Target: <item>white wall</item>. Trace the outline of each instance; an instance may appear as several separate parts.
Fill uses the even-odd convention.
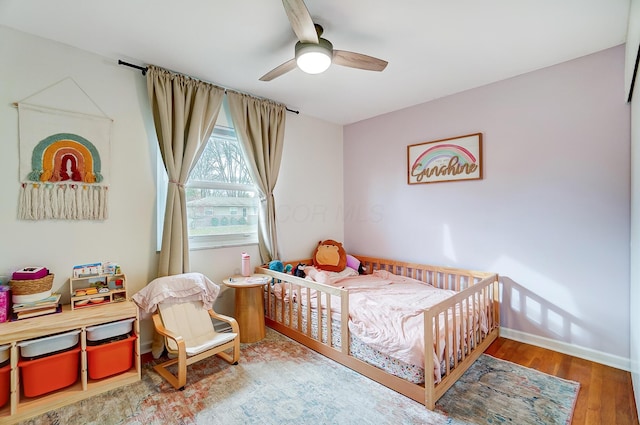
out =
[[[345,243],[352,252],[413,261],[492,271],[502,275],[503,301],[500,318],[506,334],[623,368],[629,368],[629,192],[630,108],[624,98],[624,45],[593,55],[347,126],[344,138],[345,209],[350,212],[345,222]],[[484,179],[477,181],[407,185],[407,145],[477,132],[484,134]]]
[[[631,104],[631,216],[630,261],[631,266],[630,275],[630,366],[635,395],[636,406],[640,406],[640,86],[640,80],[636,77],[635,86]],[[625,84],[628,91],[631,86],[632,74],[636,61],[637,49],[640,44],[640,1],[632,0],[630,10],[626,52]]]
[[[155,277],[157,260],[156,245],[156,138],[149,110],[145,79],[139,72],[116,64],[118,58],[107,58],[19,32],[0,26],[0,145],[0,186],[4,201],[0,203],[0,275],[7,275],[24,266],[40,265],[48,267],[55,274],[54,289],[64,294],[63,301],[69,299],[68,279],[74,264],[106,260],[118,262],[127,275],[130,294],[137,292]],[[67,77],[72,78],[113,121],[111,151],[110,218],[104,221],[22,221],[17,219],[19,181],[18,164],[18,111],[11,105]],[[317,238],[342,238],[342,223],[311,215],[297,215],[293,219],[284,207],[293,206],[298,214],[303,209],[320,205],[328,211],[342,210],[342,174],[338,173],[326,175],[321,184],[316,184],[316,174],[307,172],[329,170],[342,161],[342,127],[302,116],[288,113],[281,172],[275,196],[277,204],[286,212],[278,224],[282,255],[298,258],[309,256]],[[249,251],[254,266],[260,263],[257,247],[250,246],[192,252],[191,269],[204,273],[217,282],[239,270],[241,251]],[[233,290],[225,291],[216,303],[216,310],[233,315]],[[144,322],[142,338],[143,347],[150,343],[150,322]],[[300,188],[314,187],[314,200]]]
[[[276,199],[278,215],[279,243],[282,257],[289,260],[310,258],[317,242],[326,239],[344,240],[343,211],[343,175],[342,171],[343,153],[343,140],[342,127],[312,118],[289,114],[287,118],[286,136],[287,140],[276,192]]]
[[[631,139],[632,137],[631,158],[632,175],[631,182],[631,243],[630,262],[631,266],[630,279],[630,332],[630,354],[632,378],[635,391],[636,405],[640,407],[640,91],[637,87],[631,103],[632,111]]]
[[[155,154],[149,141],[149,128],[144,125],[149,116],[144,107],[146,100],[146,87],[144,79],[134,72],[102,57],[5,28],[0,26],[0,57],[2,61],[0,77],[3,82],[0,94],[0,128],[2,151],[0,158],[0,182],[4,199],[0,206],[0,224],[2,239],[0,247],[0,274],[6,275],[18,268],[30,265],[45,265],[55,274],[54,289],[62,290],[67,301],[69,297],[68,278],[74,264],[108,260],[120,263],[133,290],[140,289],[151,276],[155,266],[155,251],[150,241],[155,240]],[[17,221],[17,207],[19,183],[18,162],[18,111],[12,104],[68,77],[72,78],[103,111],[113,120],[111,146],[111,181],[109,194],[110,218],[104,221]]]

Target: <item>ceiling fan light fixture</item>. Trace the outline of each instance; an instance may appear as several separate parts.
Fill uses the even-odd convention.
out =
[[[386,68],[388,62],[377,58],[359,53],[342,50],[333,50],[333,45],[327,40],[321,37],[324,31],[321,25],[314,23],[303,0],[282,0],[283,5],[292,29],[298,40],[295,46],[295,56],[260,77],[259,81],[270,81],[297,68],[308,74],[318,74],[324,72],[332,63],[339,66],[381,72]]]
[[[303,72],[311,74],[318,74],[324,72],[331,65],[333,54],[333,45],[327,40],[320,38],[318,44],[312,43],[306,43],[298,42],[296,45],[295,52],[296,64]]]

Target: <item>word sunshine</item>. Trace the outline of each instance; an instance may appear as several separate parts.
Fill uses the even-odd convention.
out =
[[[433,176],[439,177],[442,176],[457,176],[461,174],[466,175],[470,175],[474,173],[478,170],[478,165],[474,163],[459,164],[459,156],[452,156],[449,161],[448,164],[436,165],[432,167],[427,167],[418,172],[417,170],[423,164],[419,163],[414,164],[411,172],[411,176],[415,177],[417,182],[421,182],[426,177],[427,179]]]

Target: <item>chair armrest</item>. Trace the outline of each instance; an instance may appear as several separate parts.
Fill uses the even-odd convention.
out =
[[[237,333],[239,333],[239,326],[236,320],[237,319],[232,318],[232,317],[220,314],[215,312],[215,311],[211,309],[209,310],[208,310],[210,317],[227,323],[231,325],[232,329],[232,332]]]
[[[152,315],[152,317],[155,329],[159,334],[175,341],[178,347],[178,351],[186,350],[186,344],[184,340],[181,336],[174,333],[164,327],[161,319],[158,313]]]

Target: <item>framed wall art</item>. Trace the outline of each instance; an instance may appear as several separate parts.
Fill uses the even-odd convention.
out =
[[[407,147],[408,169],[408,184],[418,184],[482,179],[483,175],[482,164],[482,132],[457,137],[410,145]]]

